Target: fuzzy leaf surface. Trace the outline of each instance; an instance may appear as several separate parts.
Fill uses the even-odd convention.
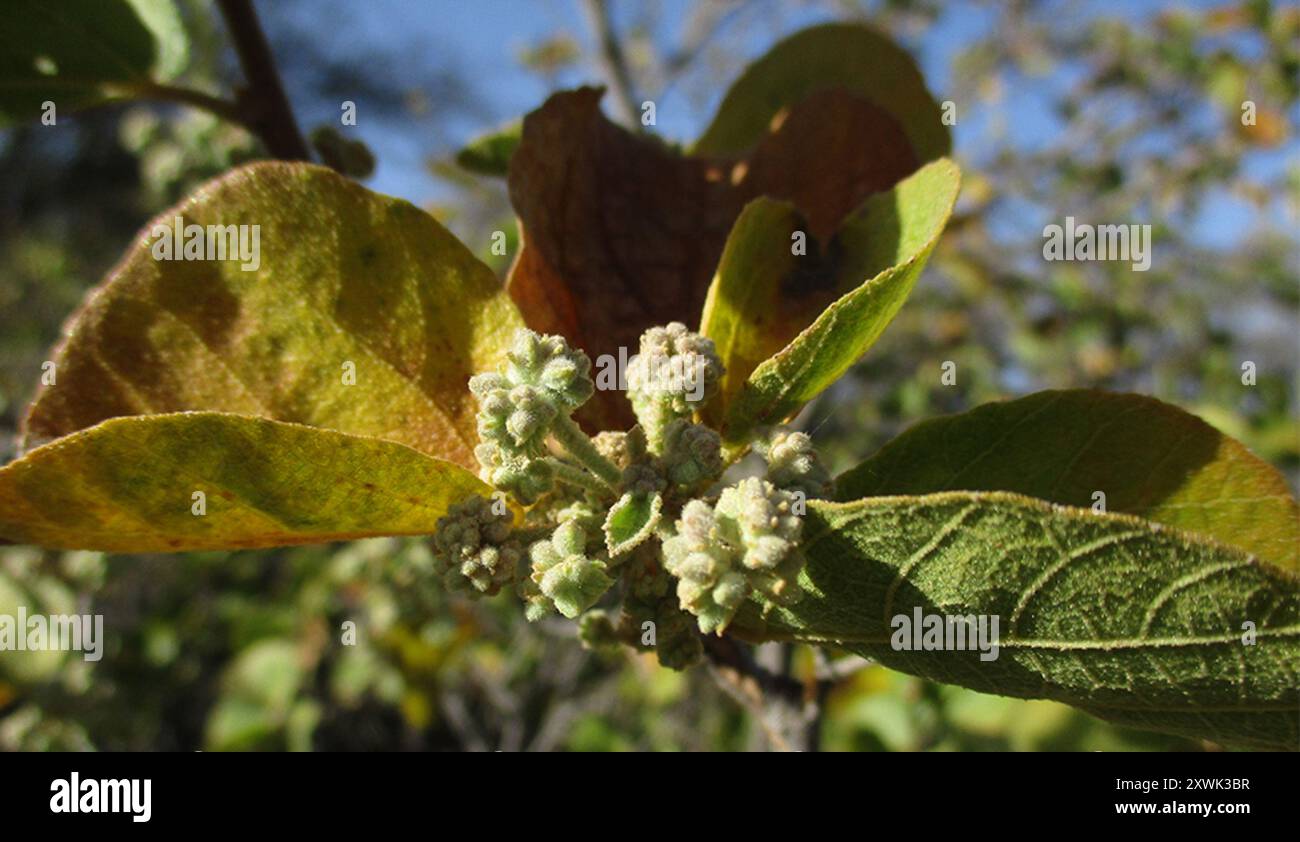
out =
[[[873,498],[849,503],[810,502],[803,547],[810,560],[800,580],[807,593],[795,606],[774,609],[764,622],[752,605],[738,624],[760,635],[838,646],[905,672],[990,693],[1062,701],[1119,724],[1245,746],[1300,750],[1300,578],[1235,549],[1126,515],[1092,513],[1011,494],[950,492],[923,496]],[[999,657],[981,661],[979,651],[904,651],[893,648],[894,616],[911,616],[918,607],[926,614],[999,617]],[[1255,631],[1253,646],[1244,643],[1248,621]]]

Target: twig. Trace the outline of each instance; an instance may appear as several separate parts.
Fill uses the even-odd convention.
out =
[[[632,127],[637,122],[638,108],[633,84],[623,51],[609,16],[606,0],[584,0],[583,5],[589,25],[597,42],[599,62],[613,96],[619,122]]]
[[[751,712],[764,732],[770,746],[777,751],[816,751],[819,747],[821,715],[821,704],[830,688],[829,684],[818,682],[811,695],[804,684],[786,675],[778,674],[760,665],[735,641],[726,637],[704,636],[703,641],[712,672],[722,688]]]
[[[832,661],[820,650],[816,650],[816,665],[818,681],[835,685],[855,675],[864,669],[872,666],[875,662],[857,655],[849,655]]]
[[[310,154],[296,122],[267,41],[250,0],[217,0],[239,58],[247,86],[240,94],[240,103],[247,124],[257,133],[273,156],[285,160],[310,160]]]
[[[150,82],[138,83],[121,83],[105,85],[104,90],[111,96],[120,95],[135,99],[184,104],[205,110],[227,121],[235,123],[255,132],[255,127],[251,125],[238,102],[224,99],[192,89]]]

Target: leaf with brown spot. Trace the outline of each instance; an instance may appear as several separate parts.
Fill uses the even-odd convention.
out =
[[[932,161],[888,191],[873,195],[854,211],[825,246],[809,236],[806,255],[791,255],[791,238],[805,223],[792,205],[761,198],[747,206],[730,235],[704,310],[701,332],[713,339],[726,369],[720,400],[709,406],[706,415],[721,426],[725,442],[743,446],[755,427],[783,421],[840,377],[876,340],[901,307],[916,282],[953,209],[959,189],[960,173],[950,160]]]
[[[507,285],[531,328],[561,334],[593,356],[635,354],[640,334],[649,327],[675,321],[697,325],[705,295],[732,224],[748,200],[766,195],[790,199],[804,212],[813,233],[827,236],[869,195],[887,189],[914,170],[918,161],[899,125],[884,109],[843,90],[824,90],[782,112],[765,136],[742,158],[733,160],[682,156],[651,139],[628,132],[606,119],[599,109],[600,90],[587,88],[556,94],[524,120],[521,141],[511,161],[508,189],[521,224],[522,248]],[[622,395],[601,391],[585,420],[595,426],[626,426],[632,418]]]
[[[28,448],[115,416],[218,409],[393,440],[472,468],[476,410],[465,386],[471,374],[496,367],[521,319],[490,269],[423,211],[404,201],[376,194],[322,167],[268,161],[244,167],[201,187],[191,198],[147,224],[122,261],[65,327],[65,340],[55,354],[56,384],[41,388],[25,419],[25,443]],[[260,266],[243,272],[240,260],[156,260],[153,253],[154,225],[172,225],[179,215],[187,225],[259,225]],[[355,384],[347,384],[343,376],[347,362],[355,365]]]

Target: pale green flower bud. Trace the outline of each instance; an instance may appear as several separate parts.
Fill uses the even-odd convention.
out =
[[[666,488],[667,482],[652,464],[642,462],[628,466],[623,472],[621,482],[621,487],[631,493],[641,495],[651,495],[661,492]]]
[[[677,594],[681,607],[696,616],[701,632],[723,632],[744,600],[754,592],[774,602],[789,603],[800,596],[796,579],[805,559],[797,547],[803,522],[791,510],[796,497],[761,479],[749,478],[723,491],[715,508],[700,500],[691,500],[683,509],[675,535],[663,543],[663,560],[668,571],[678,578]]]
[[[511,515],[509,511],[494,513],[492,501],[476,496],[450,507],[447,514],[438,520],[432,543],[434,557],[442,570],[448,587],[454,590],[467,590],[472,594],[494,595],[504,586],[516,580],[518,567],[524,556],[523,546],[511,536]]]
[[[521,329],[516,332],[511,349],[508,353],[505,375],[512,385],[527,385],[540,389],[555,409],[567,415],[588,400],[594,392],[594,384],[590,376],[590,360],[585,354],[570,347],[563,337],[552,335],[543,336],[527,329]]]
[[[682,323],[674,322],[665,327],[651,328],[641,336],[639,353],[629,364],[627,374],[629,396],[638,420],[644,429],[652,451],[661,452],[664,434],[669,423],[675,419],[687,417],[716,393],[724,368],[711,340],[690,331]]]
[[[751,476],[722,491],[715,509],[717,517],[728,519],[739,528],[745,553],[744,564],[751,569],[767,569],[780,562],[786,553],[797,546],[802,527],[802,519],[793,513],[792,508],[795,498],[790,493],[777,488],[772,483]]]
[[[635,426],[627,432],[603,431],[598,433],[592,438],[592,442],[598,452],[622,471],[633,464],[644,460],[647,452],[647,445],[644,432],[639,426]]]
[[[509,493],[522,505],[531,505],[554,487],[554,471],[551,465],[543,460],[530,459],[524,456],[513,455],[506,449],[494,442],[486,442],[475,447],[475,454],[482,466],[480,475],[483,480],[499,490]]]
[[[624,568],[623,577],[625,585],[623,611],[619,624],[620,635],[624,641],[643,651],[655,650],[661,664],[671,669],[684,669],[699,660],[702,649],[694,618],[679,607],[677,598],[672,589],[672,579],[662,567],[659,553],[644,543],[633,551]],[[647,623],[653,623],[654,637],[652,641],[647,640]]]
[[[478,432],[482,442],[496,443],[511,454],[535,457],[545,455],[545,438],[558,411],[542,391],[529,385],[515,386],[509,389],[487,387],[479,377],[493,378],[489,382],[498,382],[499,375],[479,375],[471,380],[471,388],[479,395]]]
[[[663,557],[667,571],[678,578],[677,595],[682,608],[695,615],[701,632],[721,632],[729,623],[745,594],[743,575],[738,595],[733,569],[739,562],[736,548],[722,537],[723,524],[719,524],[712,508],[702,500],[692,500],[686,504],[677,523],[677,534],[663,543]]]
[[[699,661],[703,653],[702,643],[695,629],[691,616],[669,601],[661,602],[655,614],[656,632],[655,652],[661,665],[672,670],[683,670],[693,665]]]
[[[722,473],[723,465],[720,437],[718,433],[702,425],[693,424],[684,419],[677,419],[670,423],[665,431],[662,462],[668,479],[677,486],[688,489],[715,478]]]
[[[752,587],[773,601],[784,604],[797,600],[801,596],[796,577],[806,561],[798,548],[803,519],[793,512],[797,498],[791,493],[777,488],[771,483],[757,478],[748,478],[722,492],[715,509],[718,518],[728,523],[728,533],[734,535],[738,530],[740,539],[741,563],[750,573],[746,574]]]
[[[767,479],[779,488],[789,491],[801,491],[808,498],[826,498],[831,496],[833,489],[833,480],[820,461],[811,438],[805,433],[792,431],[784,427],[777,427],[768,431],[753,444],[767,463]]]
[[[583,647],[595,651],[606,652],[615,651],[621,648],[622,641],[617,627],[608,612],[598,609],[585,612],[578,620],[578,635]]]
[[[532,561],[532,580],[542,595],[551,601],[560,613],[571,619],[592,607],[614,582],[606,573],[605,563],[586,554],[587,534],[576,521],[568,521],[557,528],[550,539],[536,542],[530,547],[529,554]]]

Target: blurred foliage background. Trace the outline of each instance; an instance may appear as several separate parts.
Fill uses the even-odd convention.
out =
[[[1297,373],[1300,327],[1300,142],[1300,7],[1281,3],[932,2],[848,0],[528,4],[486,3],[491,21],[475,19],[474,4],[325,1],[257,5],[304,131],[336,119],[342,99],[359,103],[358,133],[380,162],[368,186],[422,202],[504,275],[509,259],[487,252],[492,230],[514,231],[503,182],[469,175],[451,163],[458,145],[540,103],[547,90],[586,81],[614,82],[606,108],[616,119],[629,103],[655,99],[665,133],[688,139],[704,124],[729,80],[779,37],[824,19],[863,19],[889,31],[920,58],[932,92],[957,106],[956,153],[966,176],[958,214],[908,305],[865,360],[799,418],[837,470],[851,466],[916,420],[1046,388],[1092,386],[1149,393],[1200,414],[1284,470],[1294,486],[1300,473]],[[569,622],[526,623],[509,597],[472,603],[436,589],[428,549],[417,541],[384,539],[323,547],[178,556],[124,556],[0,547],[0,612],[103,613],[108,642],[101,662],[59,655],[0,655],[0,749],[269,749],[678,750],[767,748],[762,728],[700,668],[678,675],[633,652],[613,656],[583,651]],[[183,107],[138,104],[98,109],[0,132],[0,458],[13,458],[16,426],[63,321],[117,259],[140,225],[205,179],[264,153],[245,131]],[[823,708],[821,747],[860,750],[1111,750],[1208,748],[1188,741],[1115,729],[1058,704],[995,698],[870,667],[843,669]],[[1041,227],[1067,215],[1098,222],[1151,223],[1156,243],[1150,272],[1133,273],[1126,263],[1044,263]],[[204,0],[182,3],[194,45],[185,85],[229,92],[239,76],[219,18]],[[826,665],[805,651],[761,652],[810,682]],[[607,20],[620,46],[616,72],[596,30]],[[504,16],[526,18],[526,36],[491,31]],[[941,385],[943,362],[957,363],[957,385]],[[1256,102],[1256,125],[1241,125],[1241,103]],[[416,6],[428,32],[400,25]],[[1257,385],[1243,386],[1241,365],[1256,363]],[[356,623],[356,645],[341,645],[346,622]]]

